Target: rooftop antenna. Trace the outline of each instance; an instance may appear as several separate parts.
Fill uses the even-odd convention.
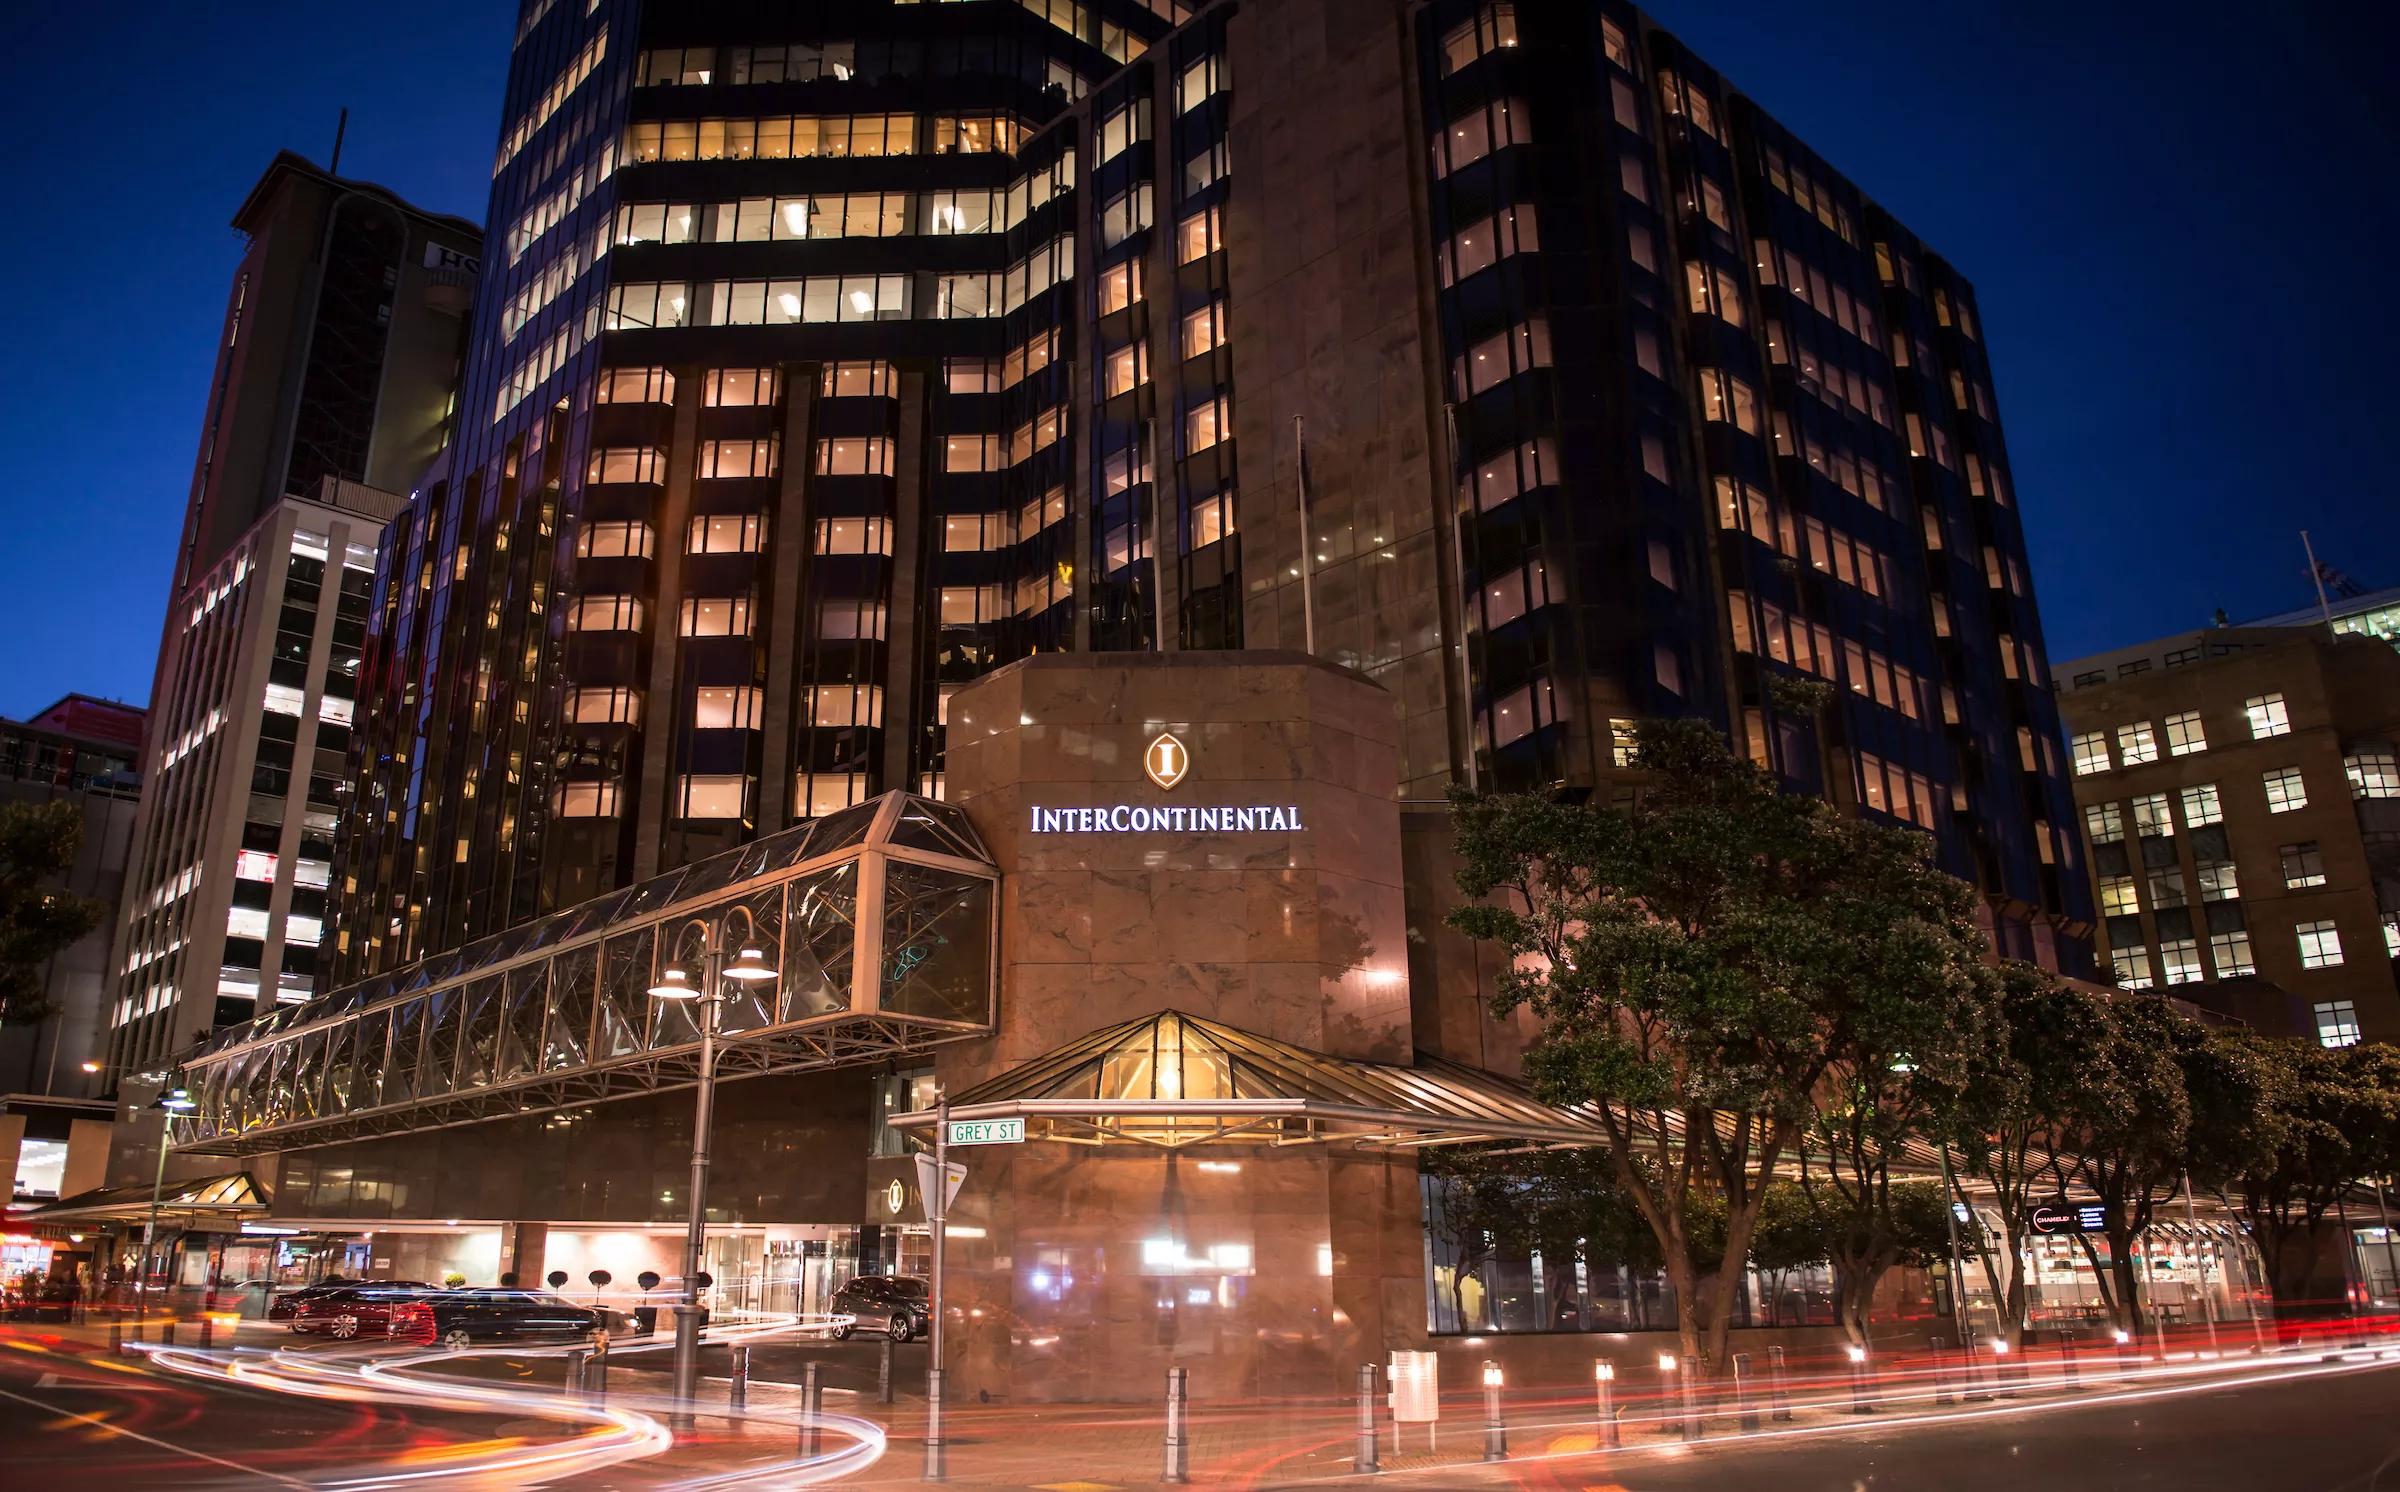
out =
[[[340,111],[328,174],[338,175],[347,121],[347,109],[345,105]]]
[[[2322,617],[2329,630],[2333,630],[2333,622],[2326,590],[2323,570],[2316,559],[2308,531],[2302,530],[2301,535],[2312,581],[2315,587]]]

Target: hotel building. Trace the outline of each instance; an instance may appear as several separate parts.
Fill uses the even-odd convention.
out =
[[[963,1332],[952,1389],[1084,1398],[1203,1351],[1202,1392],[1313,1391],[1388,1347],[1464,1340],[1416,1147],[1482,1138],[1582,1142],[1592,1131],[1514,1083],[1526,1027],[1489,1016],[1490,969],[1441,925],[1452,892],[1441,794],[1453,783],[1607,791],[1639,717],[1698,714],[1797,789],[1924,830],[1942,864],[1982,888],[1997,948],[2080,973],[2090,917],[2054,703],[1973,290],[1944,259],[1630,7],[1437,0],[924,4],[577,6],[530,0],[511,69],[457,445],[389,530],[374,586],[351,813],[338,854],[332,992],[217,1037],[187,1068],[190,1152],[254,1157],[274,1218],[378,1272],[673,1273],[699,1044],[691,1010],[645,992],[753,945],[775,977],[727,1000],[708,1259],[728,1301],[813,1310],[850,1271],[921,1268],[927,1244],[913,1171],[936,1088],[974,1114],[1024,1120],[1027,1143],[972,1158],[952,1276],[990,1324]],[[1484,1288],[1486,1330],[1626,1330],[1656,1316],[1656,1284],[1598,1258]],[[1777,681],[1833,685],[1821,711]]]

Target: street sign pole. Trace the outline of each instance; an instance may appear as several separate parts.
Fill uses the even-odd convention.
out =
[[[944,1364],[944,1264],[949,1185],[948,1161],[949,1102],[945,1088],[938,1094],[932,1185],[921,1189],[933,1233],[929,1293],[931,1317],[928,1348],[929,1353],[927,1418],[923,1479],[936,1482],[946,1477],[946,1451],[941,1424],[945,1383]]]

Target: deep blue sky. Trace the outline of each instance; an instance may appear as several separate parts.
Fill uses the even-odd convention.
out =
[[[2400,33],[2386,6],[2318,0],[2277,7],[2222,3],[1657,0],[1652,12],[1977,282],[2054,658],[2202,624],[2218,605],[2242,618],[2308,601],[2297,530],[2311,528],[2321,556],[2372,587],[2400,582],[2392,456],[2400,255],[2400,109],[2387,75]],[[0,39],[20,59],[0,106],[14,149],[0,172],[14,223],[0,238],[0,281],[8,285],[0,391],[14,476],[0,495],[0,714],[23,716],[69,688],[141,700],[150,683],[168,559],[189,481],[202,402],[238,240],[226,220],[277,147],[324,159],[340,105],[353,110],[343,167],[436,209],[480,219],[513,11],[510,0],[319,4],[21,6]]]

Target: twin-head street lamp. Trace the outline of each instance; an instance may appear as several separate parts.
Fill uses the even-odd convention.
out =
[[[674,1384],[677,1423],[687,1429],[698,1386],[699,1294],[704,1252],[705,1202],[716,1058],[716,1030],[723,1003],[722,980],[759,985],[778,976],[760,947],[746,942],[728,963],[723,955],[728,928],[737,912],[754,939],[759,931],[748,908],[736,905],[718,919],[696,919],[679,930],[677,939],[696,928],[701,935],[702,969],[698,983],[680,962],[664,966],[648,992],[653,999],[671,1002],[697,1001],[700,1047],[682,1293],[675,1307]]]
[[[148,1280],[161,1202],[164,1170],[170,1144],[172,1118],[198,1107],[186,1088],[178,1087],[163,1091],[150,1106],[163,1111],[151,1199],[144,1230],[140,1265],[136,1283],[137,1321],[146,1321]]]

